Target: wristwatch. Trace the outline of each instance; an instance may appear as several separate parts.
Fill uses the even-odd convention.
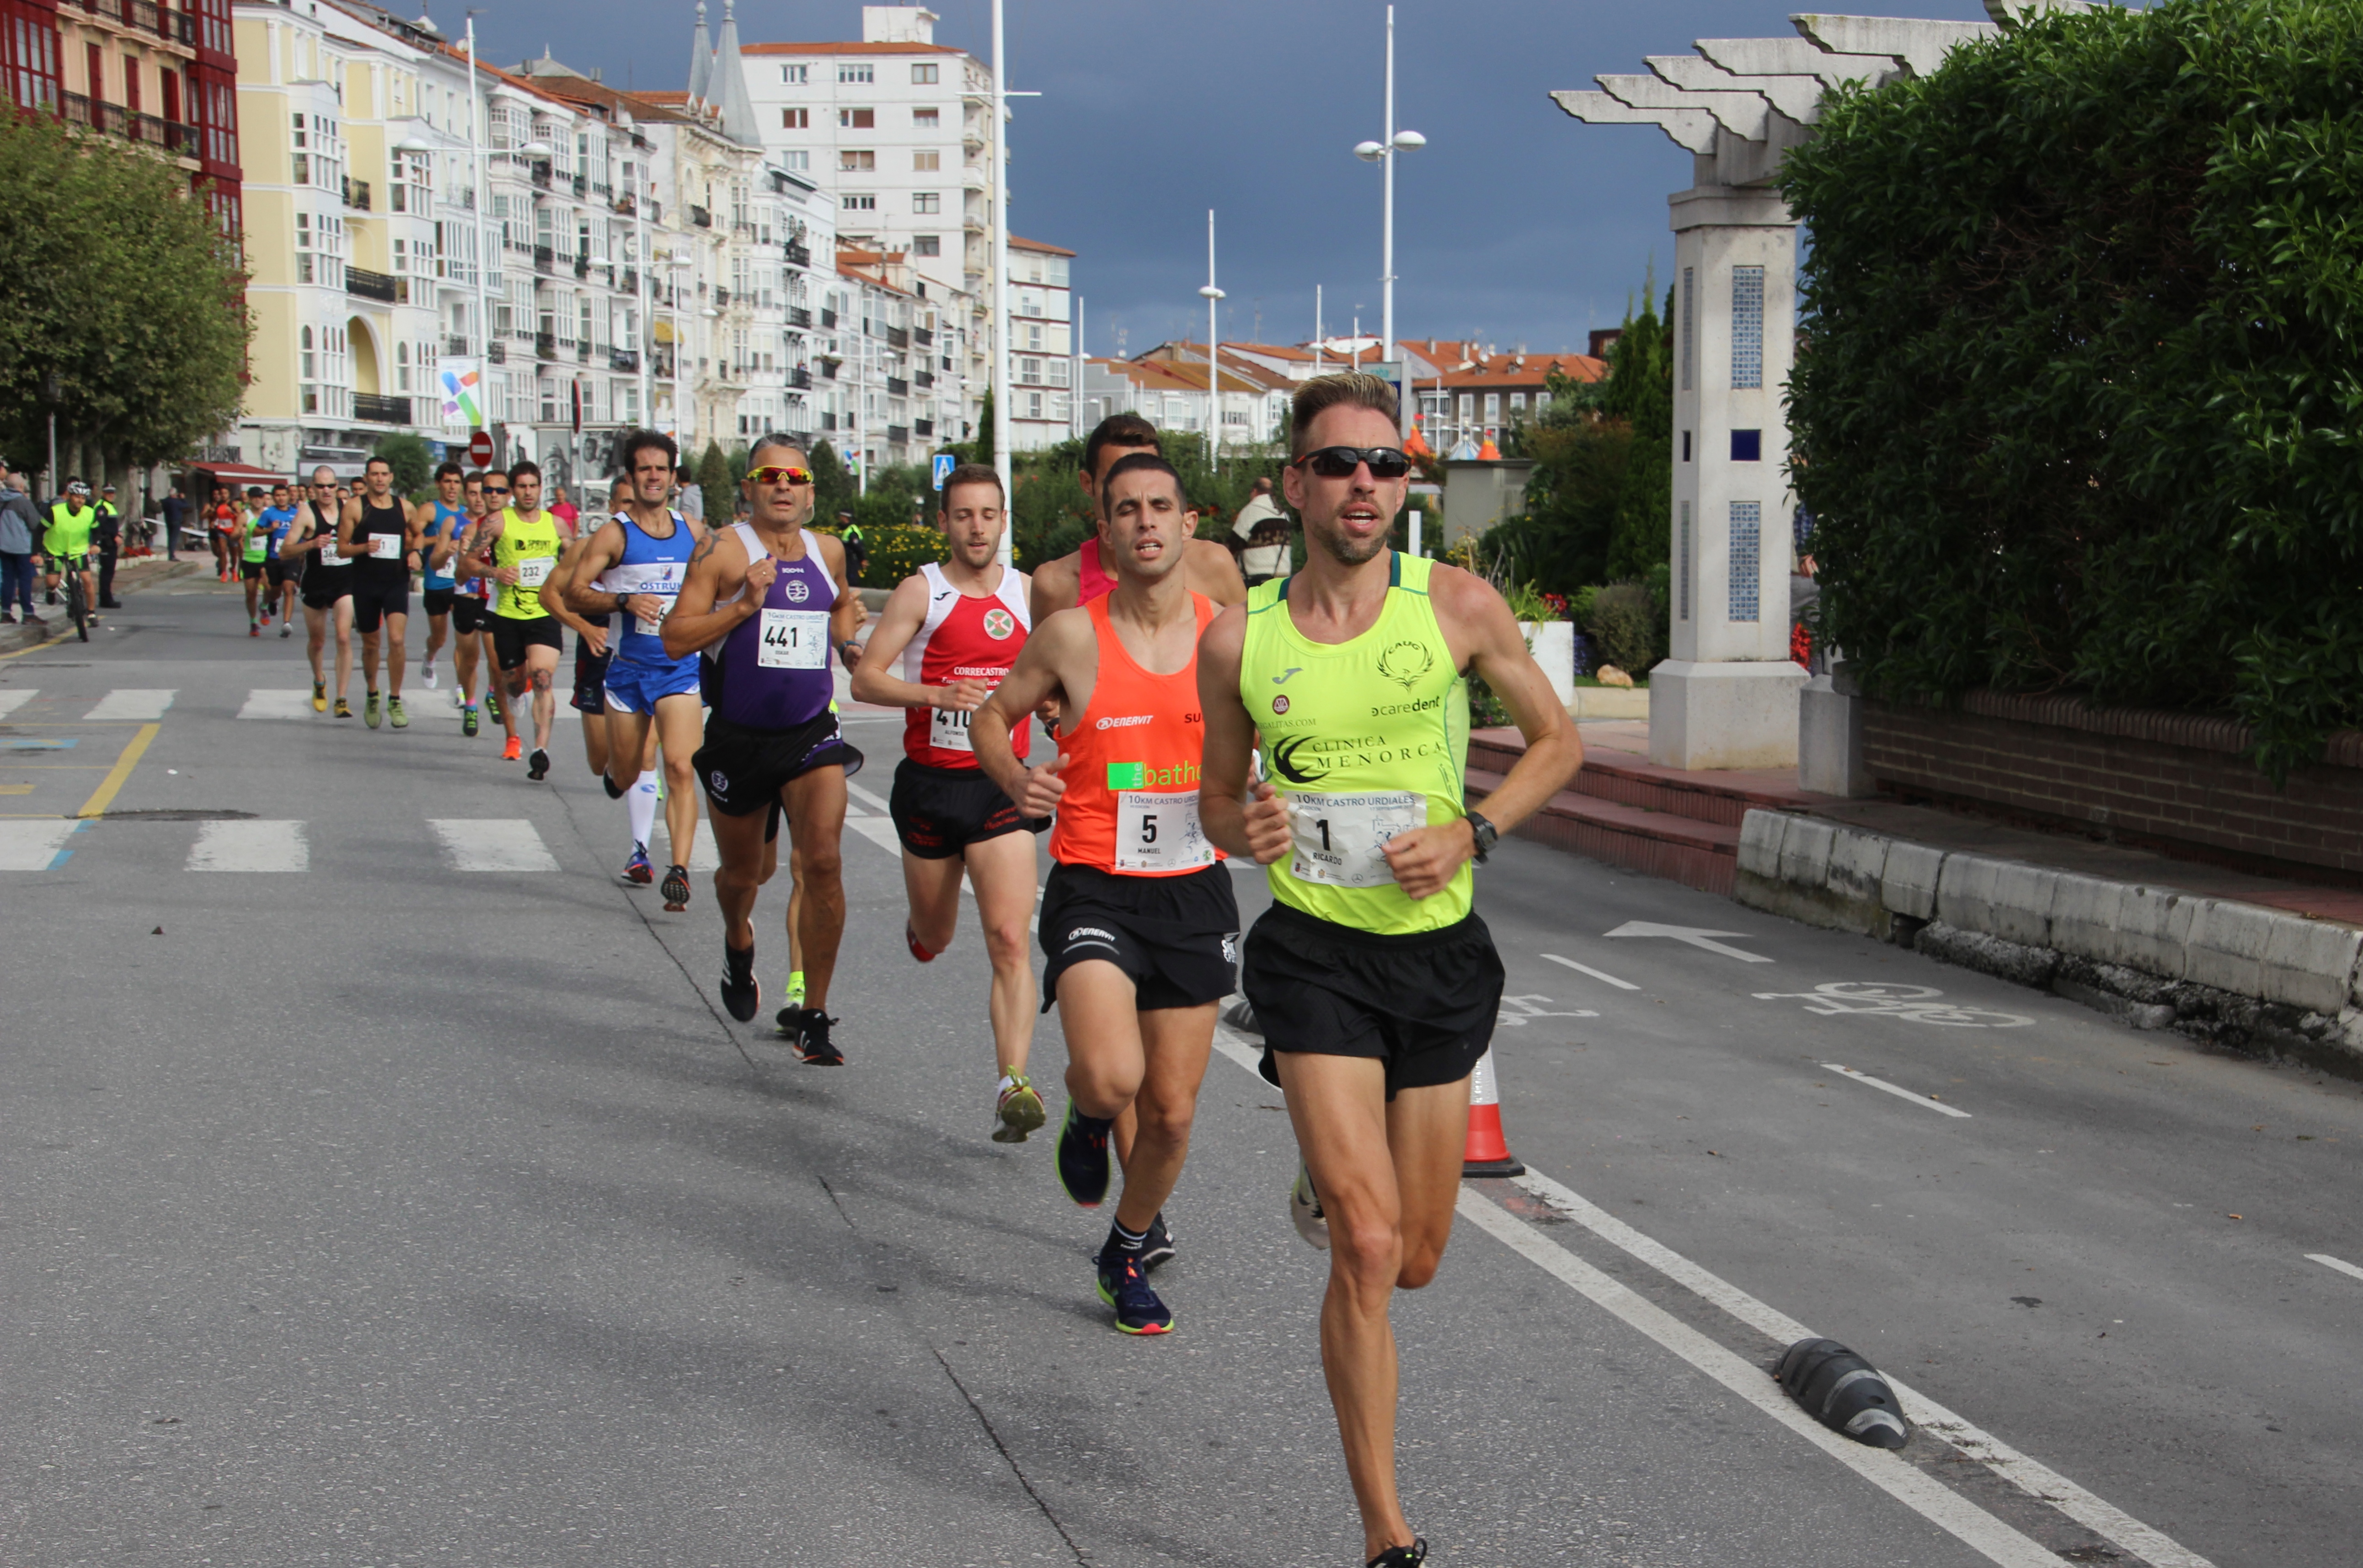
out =
[[[1478,812],[1472,811],[1466,813],[1466,819],[1471,827],[1474,843],[1473,863],[1482,865],[1487,862],[1491,850],[1498,840],[1498,831],[1490,821]]]

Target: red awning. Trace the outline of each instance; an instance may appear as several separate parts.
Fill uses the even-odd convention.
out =
[[[189,465],[190,470],[206,473],[218,483],[228,485],[273,484],[286,482],[286,475],[238,463],[221,462],[201,462]]]

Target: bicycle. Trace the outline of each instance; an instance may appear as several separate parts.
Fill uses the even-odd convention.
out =
[[[76,631],[79,640],[85,643],[89,641],[89,608],[83,588],[83,573],[86,558],[53,558],[53,562],[63,580],[67,613]]]

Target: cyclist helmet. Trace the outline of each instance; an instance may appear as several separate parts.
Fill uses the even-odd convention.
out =
[[[66,493],[70,496],[87,498],[92,494],[89,485],[82,480],[76,479],[70,480],[66,488]]]

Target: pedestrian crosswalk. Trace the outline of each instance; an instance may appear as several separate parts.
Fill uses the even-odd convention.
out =
[[[45,712],[38,716],[47,722],[150,722],[161,720],[177,698],[177,689],[139,689],[119,688],[110,690],[94,705],[77,716],[72,712]],[[7,721],[40,695],[39,688],[0,689],[0,721]],[[61,703],[72,704],[80,699],[59,699]]]
[[[18,708],[37,695],[37,689],[17,689],[13,690],[0,690],[0,720],[5,720]]]
[[[265,873],[302,872],[308,869],[309,860],[305,822],[255,820],[212,822],[202,824],[186,863],[186,869],[196,871]]]
[[[316,716],[311,703],[311,694],[308,689],[276,690],[252,689],[236,716],[239,720],[265,720],[312,719]]]
[[[433,819],[427,823],[440,842],[453,868],[464,872],[555,872],[560,867],[528,821],[522,819]]]
[[[0,821],[0,871],[46,871],[61,867],[71,851],[66,846],[69,839],[82,824],[73,821],[55,819]]]

